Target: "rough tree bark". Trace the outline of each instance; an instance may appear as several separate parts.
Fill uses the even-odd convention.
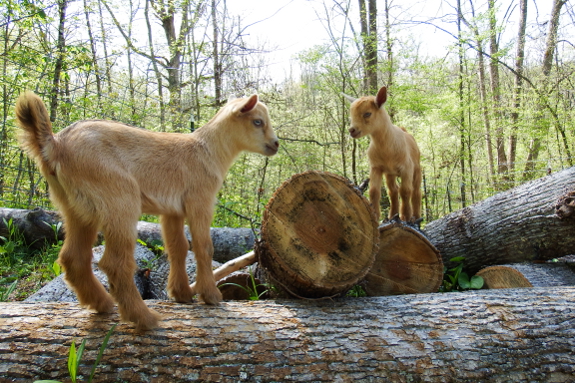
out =
[[[93,381],[159,381],[182,382],[186,381],[253,382],[286,381],[384,381],[403,382],[416,381],[435,382],[458,381],[488,382],[501,381],[537,381],[572,382],[575,371],[575,288],[487,290],[469,293],[424,294],[373,298],[350,298],[333,301],[268,301],[223,303],[219,306],[157,302],[149,305],[163,315],[162,327],[148,334],[136,334],[129,324],[120,323],[112,335]],[[3,381],[30,381],[35,378],[67,380],[67,359],[69,344],[86,339],[86,349],[78,372],[87,377],[105,334],[119,319],[117,314],[96,315],[69,303],[0,303],[0,375]]]
[[[491,265],[519,263],[524,261],[547,260],[575,253],[575,214],[573,214],[573,193],[575,189],[575,166],[557,173],[524,184],[496,195],[473,205],[452,213],[427,225],[424,230],[430,241],[441,253],[444,263],[457,256],[465,256],[465,264],[469,272],[476,272],[483,267]]]

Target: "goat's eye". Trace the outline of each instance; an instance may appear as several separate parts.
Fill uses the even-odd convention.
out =
[[[369,112],[365,112],[367,113],[364,113],[363,117],[365,118],[369,118],[371,115],[371,113]]]
[[[257,127],[262,127],[264,123],[263,124],[263,120],[259,119],[255,119],[254,121],[253,119],[253,124]]]

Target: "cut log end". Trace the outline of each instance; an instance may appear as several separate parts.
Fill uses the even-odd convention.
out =
[[[345,292],[365,276],[372,264],[378,247],[377,234],[377,225],[374,214],[368,201],[344,178],[328,173],[310,171],[293,176],[277,189],[265,210],[262,228],[262,241],[255,249],[261,264],[274,280],[295,296],[310,298],[329,296]]]
[[[518,288],[534,287],[523,274],[514,268],[507,266],[490,266],[479,271],[476,275],[482,277],[484,280],[484,287],[488,289]]]
[[[575,190],[560,197],[555,207],[557,216],[561,219],[569,218],[570,217],[575,218]]]
[[[421,232],[400,221],[394,220],[383,223],[379,228],[379,238],[380,246],[373,267],[368,273],[363,284],[369,296],[378,296],[411,293],[424,293],[437,292],[443,278],[443,265],[441,257],[438,251]]]

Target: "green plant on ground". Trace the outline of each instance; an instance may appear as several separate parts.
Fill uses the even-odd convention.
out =
[[[364,289],[361,285],[356,285],[352,287],[346,294],[347,297],[365,297],[368,295],[367,294]]]
[[[84,338],[77,351],[74,340],[71,345],[69,350],[68,361],[68,371],[71,379],[73,383],[77,383],[78,371],[79,366],[85,347],[86,341]],[[110,329],[106,335],[100,348],[95,362],[91,369],[91,373],[88,379],[88,383],[92,381],[95,375],[96,369],[100,362],[104,352],[107,346],[109,339],[117,324],[114,324]],[[61,383],[61,382],[53,380],[38,380],[34,383]]]
[[[253,301],[258,300],[267,293],[274,289],[268,283],[257,284],[254,275],[250,269],[249,276],[249,281],[247,287],[236,283],[224,283],[218,286],[218,288],[222,286],[234,286],[240,288],[245,291],[246,291],[248,295],[248,299]],[[266,289],[260,293],[258,291],[258,287],[262,286]]]
[[[137,239],[137,243],[141,244],[149,249],[155,254],[155,258],[151,260],[142,260],[145,264],[146,268],[153,270],[155,262],[163,255],[165,250],[162,241],[158,240],[152,240],[149,244],[144,241],[140,239]]]
[[[55,262],[62,245],[62,241],[58,241],[57,236],[62,224],[52,225],[56,239],[56,243],[48,244],[41,250],[32,250],[25,242],[24,236],[18,229],[11,219],[7,221],[4,218],[4,223],[7,228],[8,235],[5,237],[0,237],[0,297],[4,300],[8,300],[10,294],[15,293],[12,298],[17,300],[24,299],[39,288],[46,282],[52,279],[60,273],[59,265]]]
[[[465,257],[454,257],[449,260],[457,265],[449,269],[444,265],[444,276],[442,284],[440,287],[440,292],[450,292],[482,289],[484,282],[483,277],[475,275],[470,278],[468,274],[462,270],[463,268]]]

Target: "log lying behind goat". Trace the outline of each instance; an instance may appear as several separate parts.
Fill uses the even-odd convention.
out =
[[[32,210],[22,209],[0,208],[0,236],[9,238],[9,229],[6,224],[11,220],[18,233],[23,235],[25,243],[36,250],[56,242],[53,226],[58,225],[62,220],[57,212],[37,208]],[[255,233],[250,228],[223,228],[210,228],[210,234],[214,247],[213,260],[223,263],[239,257],[254,247]],[[150,246],[158,241],[163,242],[161,234],[160,224],[143,221],[139,221],[137,225],[138,238]],[[63,227],[57,232],[59,240],[65,240],[65,231]],[[191,242],[191,237],[187,224],[184,229],[186,237]],[[97,244],[102,244],[103,237],[99,237]]]
[[[449,259],[458,256],[465,256],[465,266],[468,271],[474,273],[483,267],[490,265],[520,263],[526,261],[547,260],[575,253],[575,216],[566,216],[558,204],[575,190],[575,166],[560,172],[526,183],[443,217],[426,225],[424,230],[429,240],[440,252],[444,261],[449,267]]]
[[[216,307],[194,304],[186,305],[169,302],[154,302],[149,305],[163,316],[161,327],[144,335],[136,334],[129,324],[120,323],[112,335],[96,375],[96,381],[215,381],[226,382],[249,381],[418,381],[435,382],[458,381],[537,381],[572,382],[575,370],[575,287],[487,290],[468,293],[420,294],[389,297],[340,299],[333,301],[291,301],[225,302]],[[67,359],[69,344],[87,339],[86,350],[78,372],[85,376],[89,373],[103,338],[112,325],[120,320],[117,314],[103,315],[92,314],[75,304],[57,303],[0,303],[0,381],[30,381],[34,379],[68,379]]]

